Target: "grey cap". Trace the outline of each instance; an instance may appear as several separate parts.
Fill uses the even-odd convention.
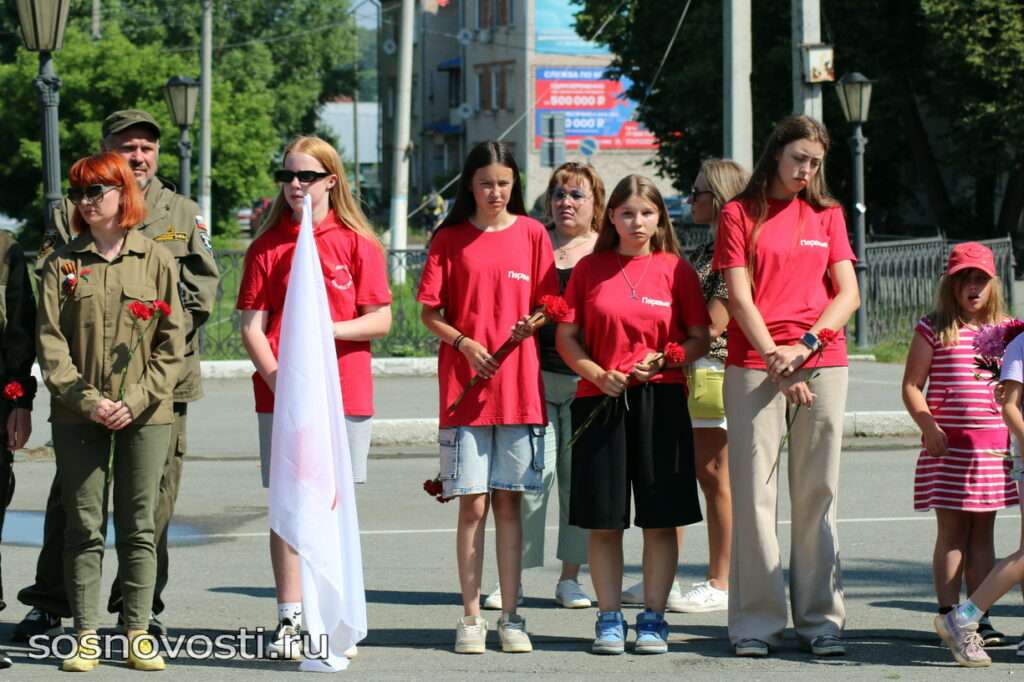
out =
[[[151,128],[159,140],[161,129],[151,114],[143,110],[128,109],[116,111],[104,119],[102,127],[102,137],[105,138],[134,126],[147,126]]]

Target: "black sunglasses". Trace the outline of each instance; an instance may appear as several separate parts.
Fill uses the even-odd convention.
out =
[[[69,200],[76,205],[86,200],[92,202],[97,201],[103,197],[106,193],[114,189],[121,189],[122,186],[118,185],[93,184],[86,186],[74,186],[70,187],[67,193]]]
[[[313,171],[311,170],[293,171],[282,169],[274,171],[274,177],[276,182],[284,184],[290,183],[297,177],[301,184],[310,184],[331,175],[332,174],[328,172]]]
[[[707,190],[697,190],[694,186],[689,194],[690,202],[691,203],[695,202],[700,195],[706,194],[713,195],[714,192]]]

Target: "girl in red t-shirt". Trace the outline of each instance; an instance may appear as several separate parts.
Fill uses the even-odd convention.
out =
[[[845,654],[840,637],[845,620],[836,537],[836,499],[847,384],[847,358],[843,326],[859,305],[859,296],[842,209],[828,194],[824,178],[824,158],[831,141],[822,124],[806,116],[790,116],[776,126],[744,192],[721,210],[713,267],[725,275],[730,316],[724,397],[728,422],[728,455],[734,534],[730,571],[729,632],[737,656],[767,656],[769,645],[778,645],[788,620],[776,527],[776,501],[781,441],[792,418],[788,450],[789,487],[792,504],[790,598],[797,637],[817,656]],[[827,330],[838,330],[834,341],[822,348],[817,337]]]
[[[458,497],[457,558],[464,613],[456,628],[456,653],[484,653],[487,622],[479,616],[484,526],[489,505],[493,506],[496,528],[496,548],[503,612],[497,625],[503,652],[527,652],[533,650],[522,617],[516,614],[521,571],[522,531],[520,512],[522,492],[539,493],[543,487],[545,412],[538,349],[527,320],[543,295],[559,293],[553,256],[544,226],[525,215],[518,167],[507,146],[492,141],[475,146],[466,158],[453,208],[432,239],[417,298],[423,304],[421,320],[442,342],[437,363],[440,394],[440,473],[445,497]],[[492,355],[511,334],[523,342],[498,365]],[[469,391],[454,410],[449,409],[475,374],[484,378]]]
[[[610,197],[594,252],[579,262],[573,272],[565,296],[571,311],[557,329],[556,342],[563,359],[581,377],[572,409],[573,428],[578,431],[595,410],[607,410],[586,428],[574,445],[571,465],[570,524],[590,529],[588,555],[599,608],[593,652],[616,655],[624,651],[625,626],[620,608],[623,572],[622,531],[629,526],[630,488],[636,509],[635,523],[643,529],[645,610],[637,617],[636,653],[666,653],[668,628],[663,615],[678,561],[676,527],[701,521],[695,475],[692,429],[687,407],[685,381],[681,366],[708,352],[710,320],[695,270],[681,257],[661,194],[649,179],[631,174],[618,183]],[[671,363],[660,354],[670,342],[682,344],[684,359]]]
[[[247,250],[245,268],[236,307],[241,313],[241,336],[256,370],[253,379],[259,425],[261,468],[264,487],[269,487],[274,399],[278,353],[285,296],[303,208],[303,198],[308,194],[312,200],[312,222],[332,317],[354,482],[365,482],[373,406],[370,340],[387,335],[391,322],[391,302],[382,247],[348,189],[345,173],[334,146],[316,137],[298,137],[285,148],[282,166],[274,175],[281,188],[263,224],[263,231]],[[268,650],[272,657],[301,658],[301,587],[299,554],[271,529],[270,547],[278,602],[278,627]]]

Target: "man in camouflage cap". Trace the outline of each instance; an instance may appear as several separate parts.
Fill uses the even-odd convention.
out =
[[[177,193],[157,177],[161,130],[152,115],[143,110],[121,110],[111,114],[103,121],[101,146],[103,150],[117,152],[127,160],[145,197],[146,217],[138,229],[142,234],[169,249],[178,261],[180,280],[179,293],[185,314],[186,362],[174,392],[175,420],[155,512],[155,531],[158,565],[150,630],[155,633],[163,634],[163,626],[156,617],[165,608],[160,595],[168,580],[167,530],[176,500],[186,445],[186,405],[202,396],[197,333],[212,311],[218,284],[218,273],[207,226],[197,204]],[[65,518],[60,495],[59,473],[54,479],[47,503],[43,544],[37,564],[35,583],[19,591],[18,600],[34,608],[16,627],[12,636],[13,641],[27,641],[34,634],[54,635],[62,632],[61,617],[71,617],[70,608],[65,594],[62,555]],[[39,264],[58,245],[70,241],[70,218],[75,207],[66,199],[55,212],[53,230],[47,234],[39,255]],[[107,609],[112,613],[121,613],[120,583],[114,581]]]

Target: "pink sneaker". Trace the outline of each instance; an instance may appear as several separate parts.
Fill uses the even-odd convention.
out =
[[[944,615],[937,615],[933,621],[936,632],[951,651],[956,661],[963,667],[987,667],[991,665],[991,659],[985,651],[983,641],[977,630],[977,623],[961,627],[955,621],[955,609]]]

